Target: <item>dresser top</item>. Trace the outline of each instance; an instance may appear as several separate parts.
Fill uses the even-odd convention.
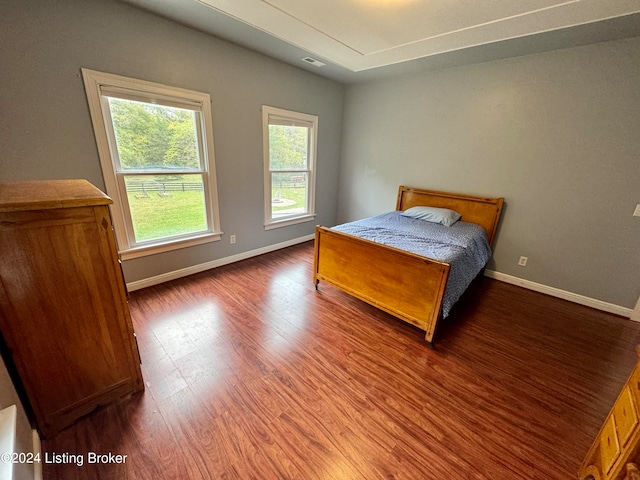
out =
[[[19,182],[0,182],[0,212],[36,210],[103,205],[114,203],[107,195],[86,180],[78,179],[62,180],[25,181]]]

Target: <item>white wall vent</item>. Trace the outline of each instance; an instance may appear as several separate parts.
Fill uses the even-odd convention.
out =
[[[306,57],[301,60],[307,63],[311,64],[317,67],[321,67],[326,65],[326,64],[318,60],[311,57]]]

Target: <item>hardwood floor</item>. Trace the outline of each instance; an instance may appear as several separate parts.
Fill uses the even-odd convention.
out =
[[[640,324],[486,278],[473,285],[435,335],[435,350],[428,349],[421,331],[321,283],[319,292],[312,285],[312,243],[307,243],[130,294],[130,306],[139,342],[146,391],[95,412],[43,444],[43,453],[82,455],[83,464],[43,464],[44,479],[520,479],[571,479],[636,360],[634,347],[640,340]],[[88,464],[88,452],[127,455],[124,463]]]

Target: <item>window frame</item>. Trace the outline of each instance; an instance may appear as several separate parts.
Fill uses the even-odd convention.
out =
[[[263,104],[262,109],[263,131],[263,155],[264,177],[264,228],[268,230],[310,221],[316,217],[315,208],[315,180],[317,153],[318,116],[269,106]],[[307,169],[277,170],[270,170],[269,128],[271,124],[308,127]],[[272,173],[279,173],[293,172],[307,172],[307,198],[306,211],[276,218],[273,217],[272,202]],[[274,119],[278,123],[271,123],[269,119]]]
[[[82,73],[107,194],[115,201],[111,206],[112,219],[121,259],[127,259],[150,255],[186,247],[220,240],[221,234],[214,151],[211,106],[211,102],[209,94],[82,68]],[[114,98],[119,98],[193,110],[199,112],[196,126],[199,139],[201,170],[190,170],[181,173],[198,174],[202,176],[204,192],[204,200],[208,229],[204,231],[136,242],[133,227],[124,177],[131,175],[154,175],[175,173],[174,171],[126,169],[126,172],[120,171],[120,163],[107,96]]]

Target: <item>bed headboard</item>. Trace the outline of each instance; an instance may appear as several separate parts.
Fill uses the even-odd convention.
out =
[[[454,210],[461,214],[461,220],[478,224],[485,229],[490,245],[493,245],[494,240],[503,205],[504,198],[491,198],[452,193],[434,191],[400,186],[397,199],[396,210],[402,211],[414,206],[429,206]]]

